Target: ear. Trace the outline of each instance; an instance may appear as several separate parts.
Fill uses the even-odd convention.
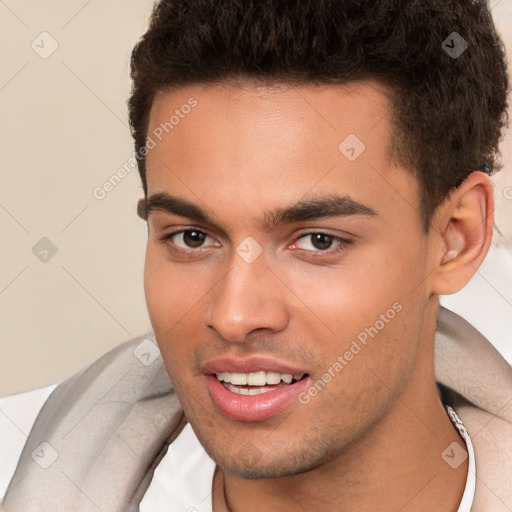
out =
[[[453,190],[445,201],[440,205],[433,220],[432,228],[432,235],[436,240],[434,254],[434,265],[438,265],[431,275],[431,291],[437,295],[447,295],[457,292],[467,284],[476,272],[487,254],[492,240],[494,217],[494,192],[492,183],[488,176],[480,171],[476,171],[471,174],[457,189]]]

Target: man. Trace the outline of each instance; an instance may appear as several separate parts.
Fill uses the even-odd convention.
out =
[[[147,304],[161,361],[149,339],[137,339],[115,350],[56,388],[36,421],[6,495],[2,510],[139,510],[292,511],[301,510],[453,512],[512,510],[510,449],[512,445],[512,369],[469,323],[439,306],[439,296],[457,292],[470,280],[486,256],[491,242],[494,204],[490,174],[495,167],[508,87],[503,50],[485,1],[456,0],[350,2],[346,0],[244,3],[236,0],[162,1],[155,6],[149,29],[133,52],[130,116],[144,192],[137,211],[149,224],[144,280]]]

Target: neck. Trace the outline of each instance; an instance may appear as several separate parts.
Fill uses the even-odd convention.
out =
[[[355,443],[347,448],[337,457],[313,470],[289,477],[273,479],[248,480],[224,474],[219,469],[214,482],[214,510],[220,512],[241,512],[247,509],[248,504],[256,504],[261,512],[279,510],[284,512],[300,510],[358,512],[362,510],[379,510],[383,512],[429,512],[433,510],[441,512],[457,512],[465,486],[468,468],[468,460],[454,469],[443,460],[441,454],[453,441],[464,447],[464,442],[453,425],[438,397],[432,367],[415,372],[403,393],[394,402],[383,418]],[[429,359],[423,359],[430,356],[424,354],[419,360],[433,360],[433,349]]]

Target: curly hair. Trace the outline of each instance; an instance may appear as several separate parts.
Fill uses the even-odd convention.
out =
[[[357,80],[374,79],[387,86],[391,107],[393,132],[392,158],[414,174],[420,184],[420,212],[425,232],[429,231],[433,214],[446,197],[477,169],[490,175],[500,168],[498,147],[503,127],[507,124],[507,104],[508,82],[504,46],[497,32],[487,3],[481,0],[161,0],[154,5],[147,31],[133,49],[131,60],[132,91],[128,102],[131,130],[137,153],[146,145],[150,109],[156,92],[193,84],[226,83],[235,84],[242,78],[264,83],[307,84],[338,84]],[[139,170],[145,195],[147,191],[145,159],[139,159]],[[449,49],[456,48],[456,41],[462,53],[454,55]]]

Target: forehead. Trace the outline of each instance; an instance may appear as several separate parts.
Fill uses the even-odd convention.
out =
[[[295,86],[276,84],[272,86],[247,83],[239,87],[222,84],[189,86],[171,91],[161,91],[156,95],[150,115],[148,134],[155,144],[147,156],[148,197],[155,193],[167,192],[227,213],[230,207],[255,212],[262,209],[269,210],[283,203],[291,203],[315,193],[335,193],[349,196],[379,211],[392,209],[396,214],[417,213],[417,184],[410,173],[394,164],[389,157],[393,134],[388,96],[385,87],[373,82],[362,82],[342,85],[313,85]]]

